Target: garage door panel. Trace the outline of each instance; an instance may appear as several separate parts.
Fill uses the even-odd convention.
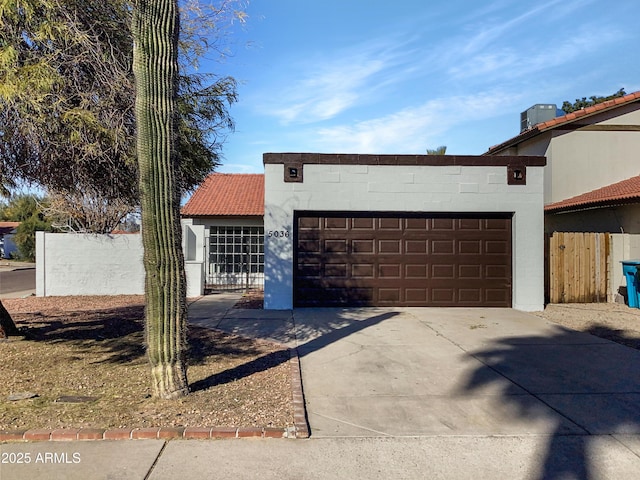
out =
[[[455,253],[455,240],[449,239],[444,240],[435,240],[431,242],[431,246],[430,253],[433,255],[450,255]]]
[[[408,254],[426,254],[428,251],[428,244],[427,240],[405,240],[405,252]]]
[[[352,264],[352,272],[351,276],[355,279],[375,279],[375,264]]]
[[[402,254],[402,240],[378,240],[378,252],[382,254],[387,254],[391,253],[396,254]]]
[[[375,253],[375,242],[373,239],[359,240],[354,239],[351,244],[352,249],[351,250],[353,254],[371,254]]]
[[[378,218],[379,230],[386,230],[401,231],[403,227],[402,223],[402,219],[398,218]]]
[[[402,278],[402,265],[398,264],[380,264],[378,268],[378,272],[379,278],[383,279],[387,278],[393,278],[397,279]]]
[[[325,229],[330,230],[348,230],[350,222],[348,218],[334,218],[330,217],[328,218],[324,218]]]
[[[352,218],[352,229],[357,230],[362,230],[375,231],[375,218]]]
[[[409,230],[411,231],[415,230],[419,232],[423,232],[427,230],[429,225],[428,223],[428,219],[424,218],[406,218],[405,221],[405,230]]]
[[[424,264],[405,264],[405,279],[419,279],[424,280],[428,278],[428,266],[425,262]]]
[[[328,253],[334,252],[339,253],[347,253],[347,240],[343,239],[328,239],[324,241],[324,251]]]
[[[458,302],[465,304],[482,304],[482,291],[479,289],[474,289],[462,288],[458,290]]]
[[[431,222],[431,230],[436,231],[454,231],[454,219],[448,218],[434,218]]]
[[[478,255],[482,253],[482,240],[464,240],[458,242],[458,253],[462,255]]]
[[[331,217],[308,215],[298,213],[296,227],[296,263],[294,300],[296,306],[388,305],[439,306],[511,306],[511,219],[506,215],[502,218],[484,218],[467,215],[449,218],[412,215],[405,217],[350,216],[346,213]]]
[[[435,280],[454,279],[456,278],[455,273],[455,265],[449,264],[432,264],[431,267],[431,274],[430,278]]]

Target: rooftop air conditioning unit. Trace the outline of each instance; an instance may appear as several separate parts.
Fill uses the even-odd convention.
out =
[[[525,111],[521,113],[521,127],[520,131],[521,133],[531,128],[536,124],[550,120],[556,117],[557,108],[555,104],[536,104]]]

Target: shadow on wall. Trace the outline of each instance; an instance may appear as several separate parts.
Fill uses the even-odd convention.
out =
[[[290,209],[283,207],[270,205],[265,210],[264,235],[265,269],[264,278],[264,304],[266,309],[290,309],[292,304],[293,272],[293,248],[294,236],[293,219],[288,212],[293,212],[293,205]],[[297,200],[293,199],[289,203],[295,204]]]
[[[539,469],[539,479],[589,479],[598,477],[597,466],[593,462],[594,435],[629,434],[640,435],[640,352],[614,343],[601,341],[585,335],[581,344],[576,344],[576,332],[559,328],[553,336],[536,336],[498,339],[487,348],[469,353],[470,357],[483,363],[466,380],[459,393],[464,394],[490,385],[497,386],[505,403],[512,406],[521,418],[535,420],[545,419],[555,424],[555,429],[546,448],[543,465]],[[593,332],[610,338],[617,333],[604,326],[597,326]],[[522,388],[531,395],[523,395]]]

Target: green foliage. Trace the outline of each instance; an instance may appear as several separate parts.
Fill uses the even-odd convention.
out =
[[[132,66],[133,40],[131,30],[132,0],[116,0],[97,2],[91,0],[0,0],[0,194],[6,194],[18,179],[41,185],[48,190],[71,192],[93,189],[106,199],[123,199],[134,206],[138,201],[135,141],[136,123],[134,108],[135,91]],[[179,131],[182,160],[177,174],[181,188],[186,191],[198,185],[218,164],[225,131],[234,128],[227,107],[237,100],[236,83],[231,77],[181,75],[179,79],[180,127]],[[192,63],[206,43],[205,30],[196,28],[200,18],[208,18],[200,23],[212,27],[227,14],[233,13],[232,0],[217,0],[218,7],[196,6],[197,2],[187,0],[182,4],[191,9],[187,23],[192,26],[191,34],[181,39],[185,66]]]
[[[0,220],[7,221],[21,222],[17,229],[13,240],[18,249],[19,255],[19,259],[27,261],[35,261],[35,231],[54,231],[50,221],[45,215],[43,211],[47,204],[46,199],[33,195],[24,194],[12,197],[6,205],[0,207]]]
[[[581,99],[576,99],[574,103],[567,101],[563,101],[562,109],[565,113],[569,113],[610,100],[621,97],[627,95],[623,87],[619,90],[611,95],[605,97],[599,96],[591,96],[588,100],[585,96]]]
[[[435,149],[426,149],[427,155],[445,155],[446,153],[447,147],[445,146],[440,146]]]

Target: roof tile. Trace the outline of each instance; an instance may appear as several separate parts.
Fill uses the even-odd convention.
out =
[[[588,208],[606,205],[623,201],[635,200],[640,201],[640,176],[636,176],[583,194],[548,205],[544,207],[545,212],[554,212]]]
[[[634,102],[640,99],[640,90],[632,93],[569,113],[535,125],[506,141],[494,146],[490,147],[484,155],[491,155],[498,151],[513,145],[547,130],[576,120],[589,115],[625,104]]]
[[[196,190],[181,211],[181,215],[186,217],[197,216],[264,216],[264,174],[229,174],[215,173],[208,176],[205,180]]]

